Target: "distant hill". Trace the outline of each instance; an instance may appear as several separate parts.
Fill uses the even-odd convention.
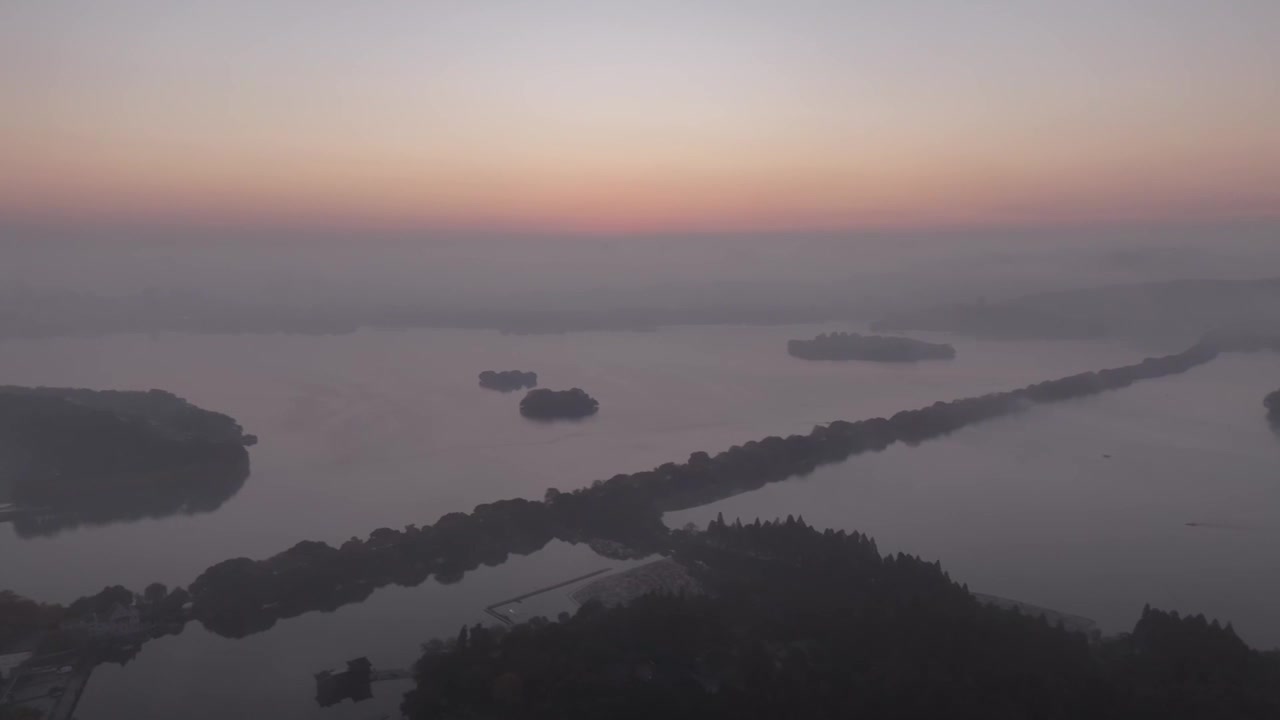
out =
[[[889,314],[871,325],[876,331],[945,331],[992,338],[1165,337],[1187,340],[1211,331],[1248,332],[1273,332],[1280,327],[1280,278],[1245,281],[1192,279],[1041,293],[990,303],[981,300]]]

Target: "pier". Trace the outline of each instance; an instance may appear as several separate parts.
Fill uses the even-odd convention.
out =
[[[509,617],[497,612],[496,608],[506,605],[520,602],[526,599],[587,580],[612,570],[612,568],[604,568],[583,575],[497,602],[484,607],[484,612],[506,625],[513,625],[514,621]]]
[[[365,657],[348,660],[346,670],[326,670],[314,675],[316,686],[316,701],[322,707],[327,707],[348,699],[358,702],[373,697],[371,685],[376,682],[410,679],[414,676],[410,669],[373,670],[371,662]]]
[[[357,702],[373,697],[372,683],[386,681],[413,679],[413,671],[408,669],[374,670],[368,658],[362,657],[347,661],[345,669],[326,670],[315,674],[316,692],[316,702],[322,707],[328,707],[348,699]],[[496,602],[484,608],[484,612],[505,625],[514,625],[513,620],[496,611],[497,607],[520,602],[526,599],[590,579],[611,571],[612,567],[598,570]]]
[[[87,657],[83,648],[35,656],[29,659],[19,668],[15,668],[13,676],[0,690],[8,694],[0,699],[0,707],[23,707],[39,713],[44,720],[71,720],[95,666],[94,662]]]

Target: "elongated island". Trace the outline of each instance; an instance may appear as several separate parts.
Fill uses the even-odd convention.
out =
[[[820,334],[811,340],[788,340],[788,353],[797,358],[816,361],[847,361],[852,360],[882,362],[912,362],[924,360],[952,359],[957,355],[954,347],[948,344],[932,343],[908,338],[836,332]]]

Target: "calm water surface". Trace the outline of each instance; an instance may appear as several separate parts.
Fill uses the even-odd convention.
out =
[[[6,383],[121,388],[163,387],[208,408],[228,412],[259,437],[248,483],[214,512],[69,529],[51,537],[25,538],[0,525],[0,585],[42,600],[66,601],[114,583],[139,588],[152,581],[186,585],[209,564],[234,556],[264,557],[308,538],[336,543],[382,526],[429,523],[445,513],[508,497],[540,498],[550,486],[565,489],[770,435],[805,432],[817,422],[868,417],[1135,360],[1179,348],[1079,342],[982,342],[956,339],[957,361],[908,365],[803,362],[786,356],[784,342],[838,326],[672,328],[653,333],[601,333],[522,337],[479,331],[364,331],[347,336],[129,336],[0,342],[0,375]],[[1263,421],[1259,399],[1280,384],[1280,357],[1227,356],[1192,372],[983,424],[913,448],[899,446],[701,508],[670,515],[668,523],[800,514],[813,525],[863,530],[877,538],[881,549],[934,557],[971,588],[1090,616],[1112,631],[1130,626],[1144,602],[1228,618],[1256,646],[1280,645],[1280,619],[1270,606],[1280,594],[1280,437]],[[456,584],[382,589],[362,604],[279,622],[272,630],[240,640],[221,639],[191,623],[182,635],[150,642],[131,664],[97,669],[77,715],[84,718],[269,717],[369,718],[395,712],[406,683],[375,685],[375,701],[321,710],[314,705],[311,673],[364,654],[381,667],[408,666],[426,638],[452,635],[491,602],[603,567],[624,567],[581,546],[554,543],[538,553],[470,573]],[[583,422],[533,423],[517,414],[519,395],[480,390],[474,377],[482,369],[534,369],[545,388],[584,387],[601,401],[601,413]],[[567,607],[568,588],[529,604],[540,613]]]
[[[882,551],[900,551],[940,560],[951,576],[975,589],[1091,617],[1111,632],[1131,629],[1144,604],[1231,620],[1242,637],[1259,648],[1280,647],[1280,435],[1265,422],[1260,400],[1269,387],[1280,386],[1280,356],[1228,355],[1183,375],[1148,381],[1106,395],[1036,408],[1023,414],[976,425],[918,447],[896,446],[707,506],[667,515],[667,524],[703,523],[719,514],[747,521],[795,513],[815,526],[861,530],[875,538]]]
[[[643,562],[604,559],[584,546],[554,542],[530,556],[514,556],[500,567],[482,567],[451,586],[429,581],[415,588],[390,587],[380,590],[363,603],[346,606],[332,613],[311,613],[277,623],[270,630],[240,639],[227,639],[208,632],[197,623],[189,623],[181,635],[149,641],[128,665],[99,665],[93,673],[76,714],[81,720],[112,720],[116,718],[216,720],[247,718],[342,720],[399,716],[398,707],[412,681],[379,682],[373,685],[374,698],[357,704],[348,701],[323,709],[314,702],[314,672],[344,666],[347,659],[368,656],[375,669],[409,668],[421,653],[421,643],[429,639],[455,637],[463,625],[494,622],[482,612],[484,606],[604,568],[623,570]],[[567,595],[579,586],[574,584],[519,603],[520,617],[552,616],[575,607]]]
[[[816,423],[842,418],[856,419],[1099,367],[1131,362],[1145,353],[1122,345],[1037,343],[959,343],[958,361],[901,365],[804,362],[786,355],[785,340],[818,333],[819,327],[669,329],[654,333],[601,333],[519,337],[483,331],[367,331],[341,336],[127,336],[0,343],[0,377],[13,384],[168,389],[204,407],[229,413],[262,439],[251,451],[252,476],[217,512],[67,530],[53,537],[19,538],[10,526],[0,526],[4,585],[31,597],[64,602],[114,583],[139,588],[152,581],[185,585],[211,564],[235,556],[265,557],[307,538],[337,543],[377,528],[430,523],[446,512],[468,511],[479,503],[514,497],[541,498],[548,487],[569,489],[620,473],[648,469],[699,450],[713,452],[768,435],[806,432]],[[598,416],[579,422],[535,423],[518,416],[519,393],[501,394],[475,385],[480,369],[536,370],[544,388],[584,387],[602,403]]]

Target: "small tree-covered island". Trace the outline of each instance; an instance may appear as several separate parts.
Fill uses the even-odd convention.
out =
[[[956,355],[954,347],[948,344],[933,343],[902,337],[879,336],[854,333],[833,332],[820,334],[811,340],[788,340],[788,354],[798,358],[817,361],[843,361],[854,360],[880,362],[909,362],[939,359],[954,359]]]
[[[573,388],[569,390],[557,391],[546,389],[536,389],[527,393],[520,403],[520,413],[526,417],[536,419],[582,418],[595,414],[598,410],[600,404],[581,388]]]
[[[536,387],[538,383],[537,373],[516,370],[500,371],[487,370],[479,373],[479,385],[484,388],[507,392],[523,389]]]
[[[241,485],[248,474],[248,447],[257,441],[229,416],[200,408],[166,391],[100,391],[73,388],[0,386],[0,488],[9,496],[4,500],[33,511],[86,513],[104,521],[124,513],[157,514],[215,508]]]

